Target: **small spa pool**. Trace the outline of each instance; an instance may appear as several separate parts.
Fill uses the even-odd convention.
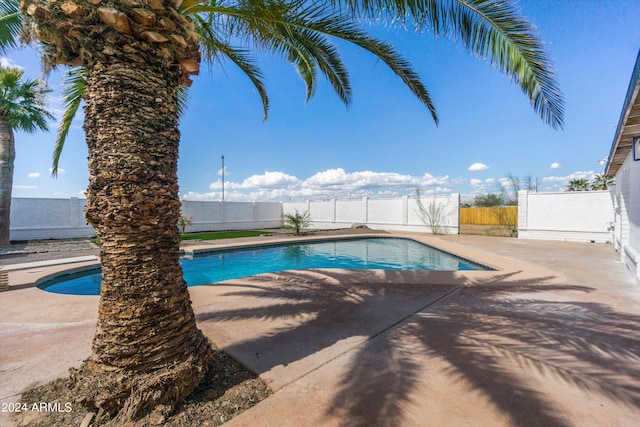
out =
[[[189,286],[194,286],[212,283],[269,272],[318,268],[368,269],[399,270],[441,270],[446,271],[469,270],[492,270],[490,268],[410,239],[396,238],[357,238],[276,244],[272,245],[213,250],[190,257],[184,257],[180,260],[185,280]],[[38,287],[46,291],[63,294],[88,295],[99,295],[101,278],[100,268],[87,271],[59,276],[42,283]]]

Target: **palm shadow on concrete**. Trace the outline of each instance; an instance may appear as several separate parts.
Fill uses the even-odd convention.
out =
[[[249,321],[256,330],[245,339],[232,342],[225,349],[259,374],[265,374],[283,367],[300,365],[299,371],[285,377],[276,387],[281,387],[316,369],[314,356],[325,351],[324,361],[350,352],[348,369],[342,371],[326,415],[339,417],[343,426],[382,425],[407,425],[414,407],[429,403],[430,396],[421,392],[434,389],[425,371],[434,360],[440,368],[437,374],[454,384],[483,396],[514,425],[541,426],[567,426],[571,424],[546,382],[567,390],[601,396],[640,411],[640,317],[619,312],[604,304],[580,300],[593,289],[587,287],[555,283],[547,277],[522,278],[516,274],[495,274],[488,285],[478,281],[460,282],[454,273],[438,276],[438,285],[421,285],[419,274],[406,283],[398,283],[399,277],[395,272],[355,272],[343,270],[289,272],[238,281],[226,296],[241,297],[236,308],[206,311],[197,316],[201,325],[216,323],[231,328],[234,321]],[[273,287],[274,277],[280,284]]]
[[[411,360],[435,360],[444,361],[443,377],[482,394],[502,413],[508,416],[512,425],[527,426],[574,426],[566,416],[563,405],[578,407],[582,402],[555,402],[551,388],[576,389],[592,395],[599,395],[640,411],[640,317],[619,313],[601,304],[535,299],[535,293],[574,292],[580,288],[569,286],[542,286],[514,284],[505,286],[465,288],[455,295],[420,313],[394,331],[367,342],[360,348],[351,369],[343,377],[340,390],[336,393],[330,413],[334,415],[350,414],[343,426],[373,425],[403,425],[403,409],[408,403],[420,405],[420,400],[428,400],[430,396],[419,396],[405,384],[395,396],[385,385],[406,382],[417,388],[415,372],[397,370],[398,361]],[[377,365],[376,370],[387,373],[373,383],[369,373],[373,368],[361,362],[383,351],[388,354],[387,364]],[[378,398],[378,390],[385,390],[384,402],[370,406],[369,401]],[[512,295],[523,293],[523,285],[531,296],[525,299],[510,299]],[[354,408],[366,408],[370,410],[356,418]],[[427,385],[421,388],[430,391],[439,384]],[[376,407],[381,408],[377,414],[370,411]],[[406,350],[407,342],[413,345]]]
[[[208,328],[217,327],[214,335],[230,336],[239,332],[227,322],[241,321],[248,330],[241,331],[241,335],[249,338],[224,346],[225,350],[261,375],[278,366],[286,367],[321,352],[330,352],[334,356],[367,340],[417,312],[454,289],[455,285],[434,285],[427,289],[422,285],[414,283],[390,284],[381,283],[357,283],[366,275],[384,275],[385,272],[364,271],[356,273],[339,270],[329,273],[324,270],[306,270],[262,275],[227,284],[231,290],[223,295],[232,303],[225,303],[221,310],[208,310],[197,315],[198,323],[206,332]],[[296,379],[295,369],[283,379],[278,378],[274,387],[278,388]]]

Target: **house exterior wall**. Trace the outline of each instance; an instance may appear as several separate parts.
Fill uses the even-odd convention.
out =
[[[635,274],[636,280],[640,283],[640,161],[634,161],[630,153],[616,175],[616,184],[612,190],[612,201],[614,206],[615,218],[614,241],[615,249],[620,253],[620,261],[626,264],[629,269]]]
[[[559,240],[585,242],[610,243],[613,238],[611,227],[614,220],[614,210],[610,191],[601,191],[538,193],[530,193],[520,190],[518,200],[518,237],[528,239]]]

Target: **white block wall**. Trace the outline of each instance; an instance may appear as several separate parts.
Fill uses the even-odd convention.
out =
[[[557,240],[587,242],[610,243],[614,236],[610,228],[614,220],[614,210],[610,192],[606,191],[563,192],[549,193],[529,193],[521,191],[518,198],[518,237],[528,239]]]
[[[283,203],[283,214],[293,214],[296,210],[301,213],[309,211],[311,220],[310,229],[329,229],[348,228],[354,225],[362,224],[372,229],[402,231],[431,232],[431,228],[426,225],[420,217],[416,199],[405,197],[398,199],[373,199],[365,198],[357,200],[333,200]],[[441,226],[446,234],[459,234],[459,194],[449,196],[435,198],[423,198],[422,203],[426,206],[432,202],[443,206],[446,214]]]
[[[10,239],[17,241],[24,240],[47,239],[78,238],[84,238],[91,237],[94,233],[93,228],[87,224],[83,216],[86,199],[73,198],[69,199],[29,198],[12,198],[10,222]]]
[[[84,209],[87,199],[12,198],[11,213],[10,239],[15,241],[47,239],[88,238],[94,235],[94,229],[85,222],[84,215]],[[280,228],[283,224],[281,203],[243,202],[212,202],[182,201],[182,209],[183,215],[193,217],[191,226],[186,228],[186,232],[254,229],[273,228]]]
[[[259,202],[225,202],[203,201],[190,201],[182,200],[182,215],[192,217],[191,226],[186,227],[185,232],[215,231],[238,230],[273,228],[280,228],[283,224],[281,203]]]

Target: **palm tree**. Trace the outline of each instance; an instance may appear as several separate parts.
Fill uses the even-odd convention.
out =
[[[611,186],[615,184],[615,177],[606,176],[605,174],[596,174],[593,178],[591,185],[591,190],[608,190]]]
[[[578,179],[576,179],[570,180],[566,191],[585,191],[589,190],[589,183],[586,179],[582,178]]]
[[[29,132],[48,129],[47,120],[54,118],[45,108],[44,95],[50,91],[37,80],[30,80],[22,81],[23,71],[16,68],[0,67],[0,219],[0,246],[10,245],[10,215],[15,149],[14,130]]]
[[[22,26],[22,14],[19,7],[19,1],[13,0],[7,0],[7,1],[0,3],[0,53],[3,53],[8,50],[16,47],[18,43],[18,39]]]
[[[301,229],[305,228],[311,223],[311,219],[309,211],[301,213],[296,209],[294,214],[285,214],[284,217],[287,228],[293,229],[296,235],[300,235]]]
[[[307,2],[300,0],[202,0],[129,2],[103,1],[90,2],[25,0],[20,4],[27,20],[38,29],[29,33],[47,45],[46,58],[50,63],[84,67],[85,134],[89,152],[90,183],[88,187],[86,217],[101,241],[102,285],[97,329],[91,357],[71,375],[77,400],[114,416],[117,423],[137,418],[161,405],[171,407],[197,386],[211,358],[211,346],[196,326],[185,283],[178,263],[180,206],[176,173],[179,136],[177,123],[176,88],[191,85],[190,76],[198,74],[201,59],[213,66],[226,57],[243,70],[256,88],[267,116],[268,100],[261,74],[250,55],[251,50],[271,52],[294,64],[307,86],[307,98],[314,96],[318,72],[324,75],[340,98],[348,104],[352,95],[347,70],[332,39],[340,39],[358,46],[379,58],[399,77],[438,122],[436,112],[426,89],[408,62],[390,44],[372,38],[356,24],[363,19],[385,19],[418,28],[429,27],[439,34],[459,37],[469,50],[497,66],[520,85],[543,120],[555,128],[563,126],[563,103],[546,56],[538,40],[510,2],[485,0],[439,0],[420,3],[384,0],[365,2]],[[231,42],[244,44],[240,47],[231,46]]]
[[[180,216],[178,220],[178,225],[181,229],[181,234],[185,234],[186,227],[192,225],[192,223],[193,217],[189,216]]]

